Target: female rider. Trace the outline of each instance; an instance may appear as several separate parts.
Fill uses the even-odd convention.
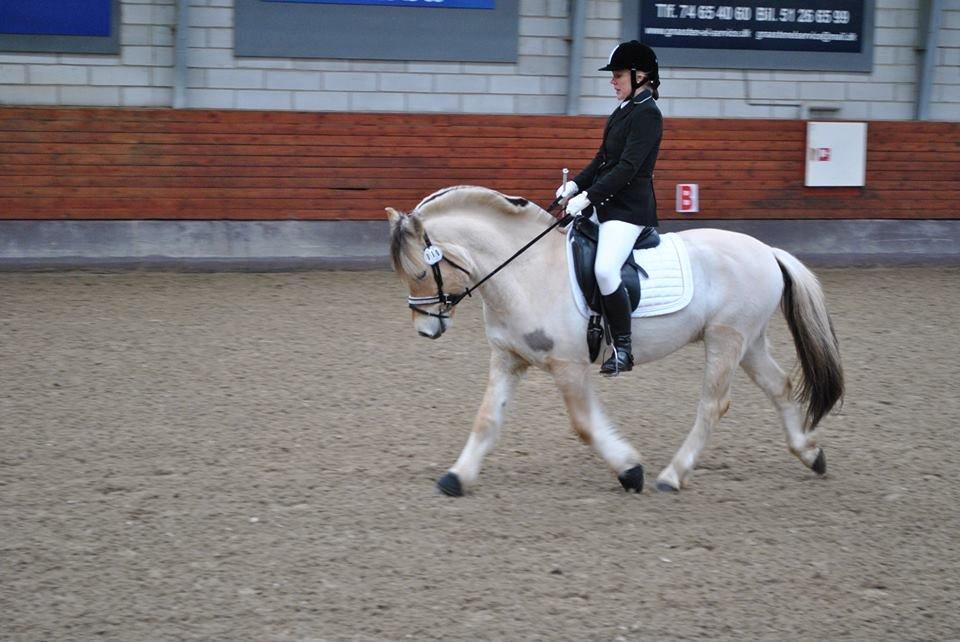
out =
[[[592,207],[600,224],[595,274],[602,297],[603,312],[611,331],[614,346],[613,355],[602,364],[600,373],[611,376],[633,368],[631,336],[631,306],[628,293],[620,278],[621,270],[644,226],[657,226],[656,203],[652,179],[662,135],[662,116],[656,104],[660,82],[656,55],[650,47],[634,40],[619,45],[612,51],[607,65],[599,70],[612,72],[611,82],[620,103],[607,121],[599,151],[585,169],[557,190],[557,197],[567,201],[566,213],[576,215]]]

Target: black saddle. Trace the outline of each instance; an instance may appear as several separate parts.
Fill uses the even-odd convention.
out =
[[[597,312],[601,310],[601,294],[595,278],[594,269],[597,247],[599,225],[588,218],[579,215],[574,221],[569,233],[572,250],[574,272],[589,309],[593,312],[588,323],[587,338],[591,362],[595,361],[599,354],[603,333],[600,316]],[[649,279],[645,270],[636,263],[632,252],[621,269],[621,279],[628,291],[632,310],[638,306],[641,298],[640,274]],[[634,249],[647,249],[657,247],[660,242],[660,236],[654,227],[645,227],[635,243]]]

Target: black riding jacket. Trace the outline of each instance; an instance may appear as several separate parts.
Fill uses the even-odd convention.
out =
[[[626,105],[616,109],[607,121],[599,151],[592,161],[573,179],[581,190],[586,191],[591,204],[595,207],[599,221],[618,220],[641,226],[654,226],[658,224],[653,183],[653,173],[662,137],[662,115],[649,90],[642,90]]]

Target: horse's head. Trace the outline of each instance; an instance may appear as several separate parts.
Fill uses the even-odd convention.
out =
[[[405,214],[392,208],[386,208],[390,222],[391,258],[394,269],[409,289],[408,301],[415,329],[422,336],[433,339],[439,338],[451,326],[456,303],[469,286],[469,265],[458,249],[448,244],[439,244],[432,241],[426,231],[420,216],[415,212]]]

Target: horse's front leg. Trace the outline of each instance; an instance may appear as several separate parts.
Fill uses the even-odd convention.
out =
[[[478,477],[483,458],[493,447],[499,435],[504,416],[504,412],[528,364],[512,354],[495,348],[492,353],[487,387],[472,429],[465,446],[456,462],[437,483],[439,490],[447,496],[463,496],[464,487],[473,484]]]
[[[581,439],[595,449],[617,475],[622,486],[628,491],[642,492],[644,475],[639,454],[617,431],[603,410],[592,383],[592,365],[575,362],[563,362],[552,366],[551,371],[560,390],[567,408],[573,429]]]

